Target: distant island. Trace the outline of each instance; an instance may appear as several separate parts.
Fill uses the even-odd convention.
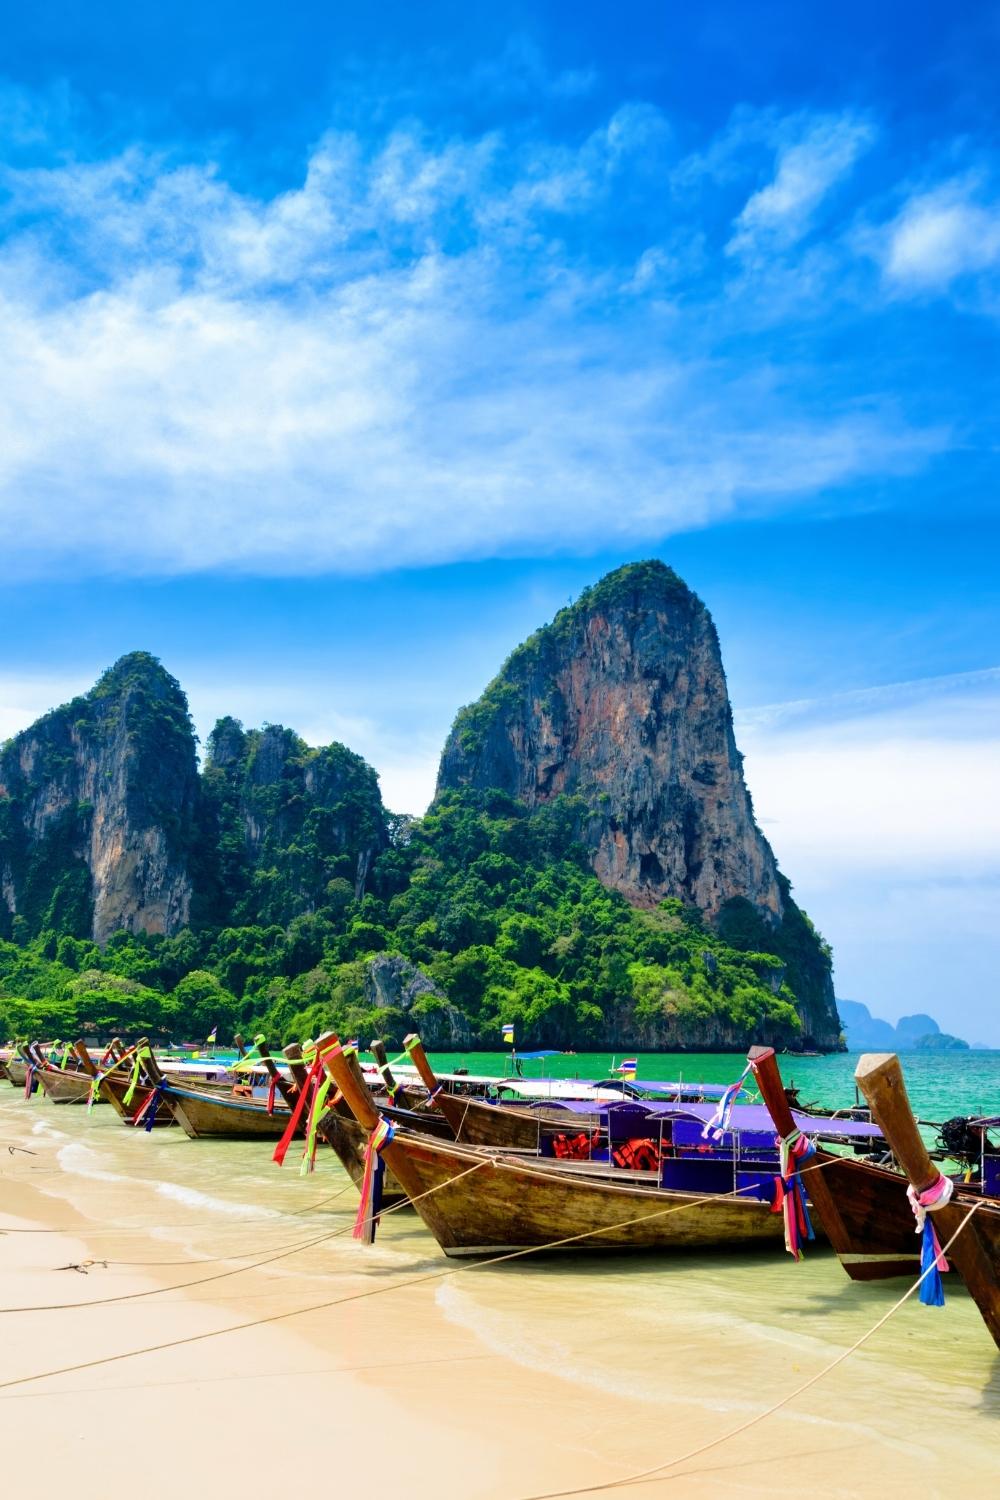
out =
[[[515,650],[478,701],[460,710],[443,751],[435,801],[422,819],[387,811],[372,767],[343,744],[314,748],[280,724],[249,730],[231,716],[218,719],[199,767],[187,702],[179,683],[148,652],[132,652],[109,669],[91,691],[46,715],[0,750],[0,1033],[71,1036],[80,1031],[197,1038],[259,1027],[281,1041],[333,1028],[364,1040],[419,1029],[433,1048],[499,1047],[502,1025],[512,1022],[519,1046],[741,1051],[751,1040],[815,1050],[840,1046],[830,951],[796,902],[754,815],[735,739],[718,638],[708,610],[671,569],[654,560],[625,566],[602,579]]]
[[[837,998],[837,1007],[843,1027],[848,1050],[908,1051],[946,1051],[969,1050],[969,1043],[957,1037],[942,1032],[937,1022],[929,1015],[921,1013],[903,1017],[895,1025],[872,1016],[866,1004]]]

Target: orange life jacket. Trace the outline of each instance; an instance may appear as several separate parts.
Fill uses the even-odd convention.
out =
[[[573,1137],[569,1137],[564,1134],[557,1135],[552,1141],[554,1154],[557,1158],[576,1160],[586,1160],[590,1158],[592,1144],[596,1143],[598,1134],[596,1131],[593,1140],[584,1131]]]
[[[660,1159],[658,1148],[654,1140],[646,1138],[635,1138],[620,1143],[613,1151],[614,1163],[620,1167],[632,1170],[654,1170],[658,1168]]]

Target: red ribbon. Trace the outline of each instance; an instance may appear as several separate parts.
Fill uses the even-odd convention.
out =
[[[298,1129],[309,1100],[314,1092],[323,1069],[322,1061],[318,1056],[309,1070],[305,1083],[300,1091],[286,1129],[273,1154],[273,1161],[281,1166]]]

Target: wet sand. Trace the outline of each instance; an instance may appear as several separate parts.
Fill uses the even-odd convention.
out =
[[[905,1287],[853,1287],[830,1254],[817,1250],[799,1267],[777,1253],[664,1258],[533,1257],[495,1268],[447,1261],[410,1210],[387,1218],[372,1250],[349,1238],[357,1196],[329,1152],[309,1179],[271,1165],[266,1144],[188,1141],[179,1131],[128,1132],[109,1111],[27,1104],[5,1083],[0,1088],[0,1252],[0,1308],[61,1305],[61,1310],[0,1314],[0,1425],[5,1485],[45,1496],[68,1488],[76,1500],[108,1495],[121,1482],[151,1497],[176,1495],[179,1483],[201,1495],[304,1483],[358,1496],[375,1486],[414,1497],[523,1500],[559,1491],[612,1494],[597,1487],[683,1455],[735,1429],[802,1384],[875,1323]],[[993,1496],[1000,1480],[1000,1361],[975,1309],[948,1277],[948,1305],[942,1311],[908,1303],[865,1348],[787,1406],[744,1433],[627,1490],[640,1496]],[[3,1386],[87,1361],[89,1368]]]

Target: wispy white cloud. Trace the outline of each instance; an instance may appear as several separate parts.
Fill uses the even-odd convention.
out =
[[[975,178],[964,177],[951,180],[909,197],[894,220],[876,235],[874,244],[888,282],[900,291],[910,293],[942,292],[960,278],[1000,269],[1000,200],[985,201]]]
[[[736,727],[757,815],[797,894],[834,947],[838,993],[870,1003],[874,1011],[891,1019],[918,1010],[930,1012],[946,1030],[1000,1046],[1000,1021],[993,1003],[1000,952],[1000,667],[737,712]]]
[[[5,173],[7,238],[0,259],[5,356],[0,368],[0,541],[25,569],[83,556],[91,569],[141,572],[358,570],[565,547],[632,545],[720,517],[788,504],[868,475],[911,473],[948,442],[944,430],[915,430],[878,402],[804,405],[800,363],[789,377],[714,353],[702,307],[658,331],[638,303],[698,259],[683,231],[627,263],[627,275],[587,256],[584,227],[616,218],[618,198],[638,189],[670,148],[669,126],[651,105],[626,104],[573,148],[498,136],[432,141],[417,124],[398,129],[373,150],[351,133],[329,133],[312,152],[301,185],[263,200],[238,191],[215,168],[176,163],[135,148],[112,159]],[[807,149],[827,177],[861,145],[863,125],[814,126]],[[808,212],[809,192],[787,186],[791,168],[779,167],[789,220]]]
[[[780,860],[793,871],[875,870],[940,877],[1000,870],[1000,668],[874,687],[821,700],[806,700],[737,712],[736,725],[758,814],[766,823]]]
[[[90,674],[86,669],[82,672],[0,672],[0,743],[20,732],[52,709],[69,700],[91,687],[106,663],[102,663]]]
[[[734,232],[726,248],[729,255],[752,258],[777,253],[798,242],[810,227],[815,210],[831,190],[849,173],[858,159],[874,142],[876,132],[870,121],[851,114],[813,118],[804,124],[799,137],[779,145],[772,179],[749,198],[735,221]]]

